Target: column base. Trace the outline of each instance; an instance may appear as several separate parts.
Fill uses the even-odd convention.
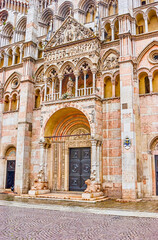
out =
[[[97,200],[105,198],[105,197],[103,193],[104,192],[98,192],[94,193],[83,193],[82,195],[82,199],[85,200]]]
[[[94,180],[91,180],[89,179],[85,181],[86,185],[87,185],[87,189],[85,191],[82,195],[82,199],[85,200],[97,200],[95,199],[105,198],[105,197],[102,191],[102,187],[101,183]]]
[[[50,193],[50,190],[31,190],[27,193],[31,196],[39,195],[46,194]]]

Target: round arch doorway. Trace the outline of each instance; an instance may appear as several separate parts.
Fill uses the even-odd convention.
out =
[[[68,107],[63,109],[59,110],[51,116],[46,125],[45,130],[45,139],[49,144],[49,148],[46,149],[47,161],[47,169],[45,169],[45,172],[48,177],[48,186],[50,190],[54,191],[58,190],[60,191],[64,190],[69,191],[85,191],[86,187],[85,181],[90,178],[91,168],[91,143],[90,139],[91,135],[90,126],[86,116],[78,109]]]
[[[14,148],[9,148],[6,153],[5,160],[6,158],[6,184],[5,188],[8,189],[12,188],[11,189],[13,190],[14,189],[15,177],[15,172],[16,156],[16,149]]]

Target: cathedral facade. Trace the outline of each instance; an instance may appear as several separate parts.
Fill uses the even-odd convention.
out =
[[[95,195],[134,200],[140,198],[155,197],[158,193],[158,0],[150,0],[38,0],[22,1],[0,0],[0,7],[0,191],[12,188],[19,194],[26,194],[30,191],[43,190],[50,192],[61,191],[85,192],[82,197]]]

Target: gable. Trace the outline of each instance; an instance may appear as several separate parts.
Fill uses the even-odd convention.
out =
[[[95,36],[93,32],[89,29],[85,27],[74,19],[73,17],[69,16],[68,17],[54,35],[51,39],[47,44],[45,48],[45,49],[53,47],[58,46],[72,42],[78,41],[84,39],[94,38]]]

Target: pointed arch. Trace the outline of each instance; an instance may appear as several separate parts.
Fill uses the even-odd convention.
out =
[[[141,61],[143,57],[151,48],[155,46],[156,47],[158,47],[158,41],[153,41],[149,44],[142,50],[137,59],[138,65],[139,67],[139,64]]]
[[[59,7],[59,11],[58,12],[59,16],[63,17],[65,20],[66,16],[67,18],[70,12],[70,7],[73,11],[74,7],[72,3],[73,2],[68,1],[64,1]]]
[[[79,8],[86,12],[87,12],[88,8],[92,5],[94,7],[96,7],[96,3],[95,0],[89,0],[91,1],[84,0],[80,0],[78,6]]]
[[[13,72],[8,78],[4,85],[4,93],[6,91],[9,84],[9,83],[15,79],[16,80],[17,79],[19,83],[20,81],[22,76],[21,75],[21,74],[17,72]]]
[[[76,70],[80,68],[83,63],[86,62],[90,65],[90,68],[94,67],[93,66],[93,64],[91,60],[85,57],[81,59],[80,60],[77,64],[76,69]]]
[[[51,19],[53,19],[54,14],[52,9],[48,8],[44,10],[41,16],[41,18],[42,22],[48,25],[49,24]]]
[[[55,69],[56,72],[59,73],[59,70],[57,66],[56,65],[52,65],[50,66],[46,69],[45,74],[47,76],[49,72],[53,69]]]
[[[26,24],[27,20],[26,16],[22,16],[24,17],[21,17],[17,23],[16,30],[25,32],[26,30]]]
[[[7,22],[7,23],[4,27],[2,31],[2,35],[3,34],[6,36],[11,38],[13,34],[13,25],[9,22]]]
[[[102,58],[102,62],[104,62],[107,57],[111,54],[113,54],[117,56],[118,58],[120,55],[120,54],[117,50],[113,49],[109,49],[109,50],[105,52]]]
[[[73,63],[69,61],[65,62],[61,67],[60,70],[60,74],[63,74],[64,71],[67,66],[70,66],[71,67],[73,71],[75,71],[75,67]]]

